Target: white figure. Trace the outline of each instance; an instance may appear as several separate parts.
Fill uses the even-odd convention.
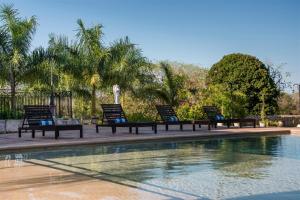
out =
[[[114,100],[115,105],[116,104],[119,104],[120,88],[120,87],[116,84],[117,85],[113,85]]]

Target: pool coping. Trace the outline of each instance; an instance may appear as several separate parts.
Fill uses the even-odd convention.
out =
[[[65,141],[58,143],[50,143],[44,144],[46,143],[34,144],[22,144],[14,146],[8,146],[0,147],[0,153],[10,151],[14,151],[31,150],[53,148],[57,147],[59,148],[75,146],[96,145],[106,145],[129,144],[134,143],[157,142],[178,141],[198,139],[200,140],[203,139],[217,139],[233,137],[237,138],[238,137],[251,137],[255,136],[284,135],[293,135],[291,129],[284,129],[282,130],[277,130],[259,131],[253,132],[249,131],[239,132],[218,132],[201,134],[193,133],[189,133],[170,135],[158,135],[160,134],[154,135],[141,135],[138,137],[121,137],[111,138],[107,140],[103,140],[103,138],[88,140]]]

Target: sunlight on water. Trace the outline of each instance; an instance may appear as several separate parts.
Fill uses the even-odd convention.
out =
[[[69,148],[63,149],[12,154],[2,154],[0,158],[5,165],[13,165],[17,167],[30,163],[38,164],[79,173],[136,187],[149,190],[156,193],[167,193],[177,197],[181,195],[192,197],[196,199],[300,199],[300,137],[286,136],[262,137],[205,140],[189,142],[130,144],[131,145],[106,146],[90,146]]]

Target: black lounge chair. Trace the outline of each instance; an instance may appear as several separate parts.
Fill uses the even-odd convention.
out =
[[[21,136],[22,130],[26,130],[24,131],[31,130],[32,132],[32,138],[36,137],[35,136],[35,131],[40,130],[38,131],[42,131],[43,136],[45,136],[45,131],[54,131],[55,133],[55,138],[56,140],[59,136],[59,131],[66,130],[79,130],[80,132],[80,138],[84,137],[83,136],[82,124],[55,124],[55,120],[54,120],[49,106],[45,105],[25,105],[24,108],[25,113],[21,127],[18,128],[18,133],[20,138]]]
[[[121,105],[119,104],[101,104],[101,105],[103,112],[102,123],[100,124],[96,124],[96,130],[97,134],[99,131],[99,127],[111,127],[112,129],[112,134],[116,133],[116,128],[119,127],[127,127],[129,128],[129,132],[132,133],[132,128],[135,128],[135,131],[137,135],[139,132],[139,127],[152,127],[152,129],[156,134],[157,132],[157,126],[155,122],[130,122],[128,121]]]
[[[165,125],[165,130],[168,131],[169,127],[169,125],[180,125],[180,129],[182,132],[183,128],[183,125],[187,124],[191,124],[193,127],[193,131],[197,130],[196,129],[195,125],[198,124],[200,128],[202,124],[203,125],[208,125],[208,129],[210,130],[210,121],[208,120],[188,120],[182,121],[177,117],[176,113],[172,107],[171,105],[156,105],[156,108],[161,119],[161,121],[156,122],[159,124]]]
[[[217,123],[225,123],[228,128],[234,123],[239,123],[240,128],[244,127],[243,126],[243,124],[248,123],[252,124],[255,129],[256,125],[256,119],[246,118],[224,118],[220,111],[216,106],[203,106],[203,110],[206,114],[212,125],[216,128],[217,128]]]

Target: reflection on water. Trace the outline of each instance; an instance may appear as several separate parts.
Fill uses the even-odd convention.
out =
[[[277,136],[275,137],[260,137],[206,140],[188,142],[160,143],[152,143],[110,146],[92,146],[33,152],[0,155],[0,160],[7,160],[6,164],[14,163],[16,167],[21,167],[21,162],[30,162],[107,179],[122,183],[129,183],[137,188],[146,185],[154,186],[159,190],[164,189],[194,195],[199,198],[214,199],[237,198],[253,197],[268,194],[283,193],[294,191],[291,200],[300,198],[299,190],[300,186],[300,138],[289,136]]]

